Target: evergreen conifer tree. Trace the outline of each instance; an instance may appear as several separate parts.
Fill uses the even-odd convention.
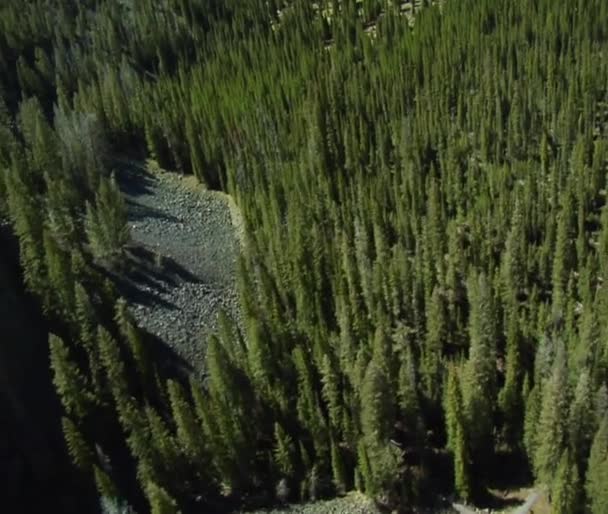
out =
[[[471,499],[474,494],[471,473],[471,459],[468,447],[468,441],[465,430],[464,408],[460,380],[460,370],[453,364],[448,370],[448,375],[444,403],[447,439],[447,445],[452,453],[454,461],[454,484],[456,492],[463,500],[467,501]]]
[[[275,422],[274,427],[274,435],[275,441],[274,454],[275,462],[281,474],[285,477],[289,477],[293,476],[295,470],[294,465],[295,447],[292,439],[284,430],[279,423]]]
[[[445,309],[443,299],[439,288],[435,287],[432,294],[430,304],[428,308],[426,338],[423,350],[422,363],[422,376],[424,387],[424,393],[430,402],[438,402],[440,398],[439,393],[441,387],[442,369],[442,355],[444,342],[446,338],[447,326],[445,318]]]
[[[66,412],[78,419],[83,418],[89,411],[93,405],[93,399],[87,387],[86,381],[75,362],[71,358],[69,350],[66,344],[58,337],[52,334],[49,337],[51,368],[53,371],[53,382],[59,395]]]
[[[567,369],[565,350],[561,344],[553,366],[552,375],[542,389],[541,405],[538,423],[536,428],[539,438],[534,457],[534,468],[536,476],[539,482],[547,485],[552,483],[552,479],[562,454],[566,447],[567,441],[567,428],[569,397]]]
[[[582,370],[574,393],[574,397],[570,407],[568,423],[569,440],[571,449],[570,455],[580,470],[584,469],[585,462],[588,456],[595,428],[595,412],[589,374],[587,370]]]
[[[149,360],[143,338],[143,336],[128,310],[126,301],[122,298],[117,301],[114,318],[123,337],[127,344],[135,362],[136,367],[144,385],[149,384],[151,372]]]
[[[64,416],[62,419],[62,424],[63,432],[70,457],[77,467],[85,471],[89,470],[93,463],[93,453],[84,438],[81,432],[71,419]]]
[[[97,465],[93,465],[96,486],[99,493],[102,498],[114,499],[118,499],[118,491],[113,481],[109,475]]]
[[[74,281],[71,269],[71,262],[69,256],[59,245],[50,230],[44,230],[43,235],[43,244],[46,268],[48,273],[48,285],[51,292],[50,304],[45,306],[46,310],[54,313],[68,320],[73,320],[75,312]]]
[[[608,416],[605,415],[600,427],[595,435],[591,449],[588,464],[588,469],[586,479],[586,491],[590,509],[592,514],[598,514],[604,512],[608,509],[608,489],[606,486],[606,478],[608,475]]]
[[[493,442],[492,438],[493,428],[496,375],[496,343],[490,287],[484,273],[469,282],[471,311],[469,321],[470,343],[469,358],[466,364],[463,385],[463,403],[472,459],[475,466],[482,465],[493,452]]]
[[[181,512],[178,508],[177,502],[171,496],[164,488],[158,485],[153,482],[149,482],[146,487],[146,493],[150,506],[150,510],[151,514],[178,514]]]
[[[579,476],[577,465],[570,456],[569,451],[565,450],[560,459],[551,488],[552,510],[555,514],[575,514],[580,511],[580,501],[581,503]]]
[[[186,399],[184,391],[180,384],[171,379],[167,384],[173,419],[177,428],[177,436],[180,443],[186,454],[195,463],[206,460],[205,447],[202,431],[196,420],[194,413],[191,406]]]
[[[114,266],[120,266],[124,259],[124,249],[130,238],[129,228],[127,222],[127,215],[125,202],[114,177],[110,179],[102,179],[95,197],[95,204],[87,203],[85,221],[85,229],[92,253],[96,259]]]

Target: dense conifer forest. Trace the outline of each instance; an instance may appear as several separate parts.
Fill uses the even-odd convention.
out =
[[[23,282],[46,316],[53,383],[63,406],[60,425],[79,480],[97,492],[102,512],[201,513],[318,499],[358,489],[388,509],[406,511],[446,493],[467,502],[483,502],[494,481],[528,481],[546,489],[554,514],[608,513],[608,3],[604,0],[450,0],[404,4],[388,0],[5,0],[0,6],[0,218],[17,237]],[[243,213],[246,237],[238,272],[244,326],[224,318],[221,332],[207,341],[206,374],[188,376],[159,363],[112,280],[132,263],[125,203],[112,172],[121,158],[146,159],[231,194]]]

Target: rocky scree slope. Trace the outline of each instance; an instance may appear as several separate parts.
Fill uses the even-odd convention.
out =
[[[116,177],[126,199],[132,242],[129,250],[130,260],[127,271],[119,287],[139,325],[168,345],[187,367],[198,374],[203,373],[204,363],[205,341],[217,328],[219,314],[222,310],[239,322],[240,317],[235,279],[239,246],[233,223],[234,209],[230,209],[227,195],[205,189],[191,177],[185,177],[158,169],[149,163],[144,166],[131,163],[117,171]]]

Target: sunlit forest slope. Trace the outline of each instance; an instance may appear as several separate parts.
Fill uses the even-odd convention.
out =
[[[54,384],[63,406],[62,426],[67,449],[83,480],[98,492],[104,512],[203,513],[337,496],[357,488],[385,508],[408,510],[445,494],[483,504],[495,483],[534,483],[546,488],[555,514],[608,513],[608,6],[606,0],[446,0],[435,5],[377,0],[2,0],[0,7],[0,212],[18,238],[23,281],[43,310],[50,326],[49,352]],[[207,341],[204,377],[189,375],[162,363],[122,299],[114,279],[138,264],[133,259],[125,202],[112,172],[119,159],[153,160],[164,169],[195,176],[208,187],[228,192],[242,211],[245,235],[238,273],[242,321],[222,320],[220,333]]]

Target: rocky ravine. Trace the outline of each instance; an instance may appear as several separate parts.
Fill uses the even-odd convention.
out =
[[[216,330],[219,314],[222,310],[239,320],[238,299],[236,289],[235,276],[239,247],[231,215],[235,217],[235,210],[229,208],[228,197],[221,193],[206,190],[191,177],[184,177],[147,166],[139,166],[131,163],[122,167],[116,177],[127,200],[129,225],[133,242],[130,252],[134,261],[122,288],[138,324],[168,345],[195,373],[200,374],[203,369],[206,338]]]

